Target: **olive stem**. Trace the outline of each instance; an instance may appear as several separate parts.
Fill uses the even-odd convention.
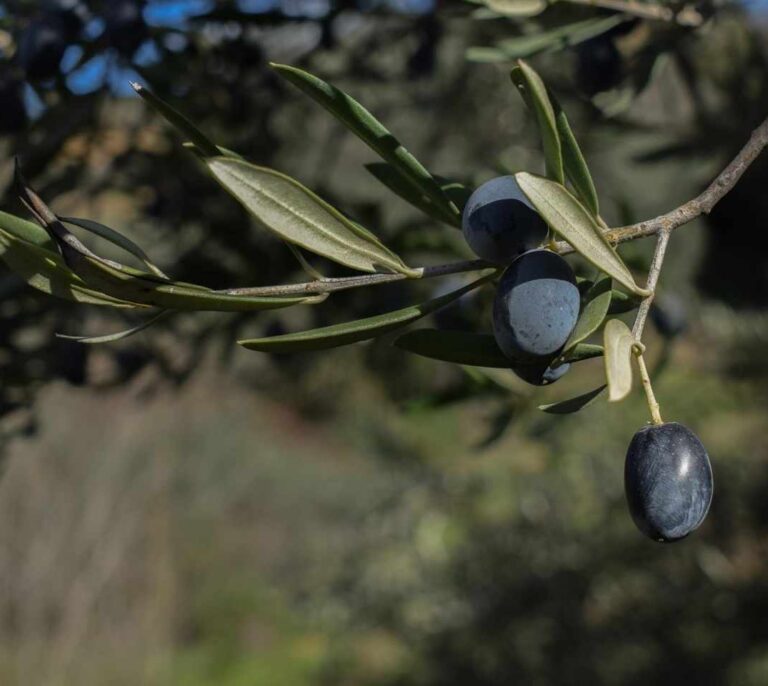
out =
[[[643,355],[643,345],[636,345],[634,351],[641,378],[643,388],[646,395],[647,402],[650,412],[653,425],[661,425],[663,422],[660,412],[660,407],[653,390],[651,380],[645,362]]]
[[[632,331],[634,337],[637,342],[641,342],[643,330],[654,298],[657,285],[659,279],[671,233],[671,230],[663,229],[658,234],[657,242],[648,276],[646,289],[651,293],[641,301],[638,310]]]

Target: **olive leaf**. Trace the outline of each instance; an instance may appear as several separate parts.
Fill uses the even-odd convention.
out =
[[[602,393],[607,386],[603,385],[579,396],[555,403],[549,404],[541,405],[537,408],[549,414],[568,414],[577,412],[593,403]]]
[[[496,274],[498,270],[494,270],[479,279],[463,287],[427,302],[355,321],[289,334],[237,341],[247,349],[265,352],[288,353],[328,349],[370,339],[406,326],[456,300],[465,294],[481,286]]]
[[[171,313],[167,310],[162,310],[150,318],[128,329],[110,334],[95,336],[70,335],[58,333],[54,334],[60,339],[69,340],[85,344],[96,344],[120,341],[125,339],[148,328]]]
[[[424,198],[423,194],[419,193],[410,181],[395,167],[385,162],[377,162],[364,165],[366,170],[391,191],[427,215],[439,221],[448,223],[457,228],[461,228],[461,218],[459,214],[453,213],[449,215]],[[454,188],[448,185],[448,191],[453,192]]]
[[[394,167],[413,187],[418,194],[449,222],[461,215],[458,209],[447,197],[433,176],[394,136],[387,128],[356,100],[338,88],[307,72],[291,66],[271,63],[272,68],[281,76],[315,100],[338,119],[386,161]]]
[[[314,301],[303,296],[293,297],[256,297],[237,293],[219,292],[197,285],[173,281],[99,257],[82,244],[64,225],[56,215],[26,182],[17,164],[15,182],[20,199],[56,243],[68,268],[78,276],[88,286],[101,294],[131,303],[168,309],[203,311],[248,311],[279,308]]]
[[[633,294],[628,294],[617,289],[613,289],[608,313],[612,315],[617,314],[622,314],[637,309],[641,301],[639,297]]]
[[[604,352],[603,346],[583,343],[580,343],[576,345],[569,351],[563,354],[559,360],[565,363],[577,362],[602,356]]]
[[[598,268],[638,295],[647,296],[649,292],[636,284],[631,273],[618,254],[605,237],[600,227],[587,209],[562,185],[545,178],[525,172],[518,172],[515,177],[523,192],[554,231],[573,246],[573,248]]]
[[[397,338],[393,345],[409,352],[433,359],[469,366],[476,366],[490,368],[510,368],[512,362],[503,354],[492,334],[481,334],[463,331],[431,329],[419,329],[404,334]],[[577,362],[603,355],[603,347],[598,345],[579,344],[560,358],[558,358],[558,363]]]
[[[548,4],[547,0],[485,0],[486,6],[494,12],[500,15],[518,17],[527,17],[534,16],[541,13],[547,8]]]
[[[547,89],[540,77],[524,60],[518,60],[517,65],[511,71],[510,76],[529,108],[534,112],[541,137],[548,177],[562,184],[565,180],[564,176],[563,157],[560,138],[554,109],[548,95]]]
[[[607,321],[604,331],[604,361],[609,393],[609,401],[616,402],[625,398],[631,390],[633,377],[632,368],[632,358],[635,339],[631,331],[623,321],[616,319]]]
[[[420,329],[402,335],[394,342],[395,346],[409,352],[433,359],[471,366],[498,368],[509,368],[511,363],[499,348],[493,335],[450,330]]]
[[[595,186],[584,157],[564,111],[555,98],[550,94],[554,108],[557,128],[561,142],[565,173],[576,191],[578,196],[596,219],[599,214],[599,202]]]
[[[188,139],[203,156],[214,156],[221,155],[222,151],[210,139],[182,114],[159,97],[138,83],[131,82],[132,88],[187,139]]]
[[[492,62],[507,62],[517,59],[531,57],[539,53],[555,51],[574,46],[604,33],[628,19],[619,13],[606,17],[600,17],[574,22],[545,31],[538,30],[522,35],[500,40],[492,47],[479,46],[468,48],[466,55],[471,61]]]
[[[369,232],[347,218],[293,178],[271,169],[257,166],[241,160],[218,156],[205,158],[205,162],[216,180],[266,227],[288,242],[352,268],[365,272],[386,271],[415,276],[416,272],[405,265],[400,258],[387,248]]]
[[[0,227],[8,234],[23,241],[46,249],[47,251],[54,252],[58,255],[55,241],[51,237],[45,229],[38,224],[8,213],[0,211]]]
[[[83,303],[122,308],[135,308],[143,305],[107,295],[91,288],[65,264],[61,256],[35,244],[21,239],[14,233],[5,230],[8,215],[0,216],[0,258],[14,272],[31,286],[45,293],[65,299]]]
[[[604,276],[595,282],[583,296],[580,314],[575,326],[564,348],[566,352],[588,337],[598,329],[605,319],[611,301],[612,285],[611,276]]]
[[[102,224],[92,220],[68,217],[62,217],[60,221],[77,226],[103,238],[133,255],[143,263],[157,276],[167,279],[167,275],[154,264],[140,247],[132,241],[115,230]]]

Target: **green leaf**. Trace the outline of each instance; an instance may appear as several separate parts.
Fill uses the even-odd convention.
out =
[[[364,165],[367,171],[373,175],[376,179],[394,193],[416,208],[438,221],[448,223],[458,228],[462,227],[460,216],[453,212],[449,215],[424,198],[414,187],[411,182],[394,167],[386,162],[378,162]]]
[[[458,209],[448,199],[433,176],[393,135],[390,131],[356,100],[344,92],[310,73],[288,65],[272,64],[271,66],[283,77],[312,98],[332,114],[406,178],[418,194],[435,207],[437,212],[448,217],[460,216]]]
[[[494,47],[470,47],[467,52],[467,57],[476,61],[511,61],[517,59],[530,57],[543,52],[551,52],[574,46],[604,33],[627,20],[624,15],[615,14],[610,16],[594,18],[571,23],[545,31],[536,30],[530,33],[498,41]]]
[[[134,90],[186,138],[190,140],[203,156],[216,156],[221,154],[219,148],[189,120],[166,102],[138,83],[130,83]]]
[[[548,177],[562,184],[564,183],[564,172],[561,146],[554,109],[548,95],[546,87],[537,73],[522,60],[518,60],[517,66],[513,68],[510,75],[513,82],[520,92],[529,108],[534,112],[542,141]]]
[[[503,16],[520,17],[527,17],[534,16],[541,13],[547,8],[548,4],[546,0],[485,0],[485,3],[489,9]]]
[[[551,404],[540,405],[538,409],[551,414],[568,414],[577,412],[593,403],[597,398],[605,389],[607,385],[603,385],[586,393],[570,399]]]
[[[518,172],[515,177],[521,189],[554,231],[573,246],[573,248],[598,268],[638,295],[647,296],[649,292],[635,283],[631,273],[618,254],[605,237],[600,227],[592,216],[570,192],[560,184],[547,179],[524,172]]]
[[[594,283],[582,298],[581,310],[576,324],[564,349],[568,350],[587,338],[598,329],[605,319],[611,299],[612,281],[610,276],[603,276]]]
[[[96,344],[120,341],[125,339],[148,328],[171,313],[166,310],[162,310],[154,316],[139,324],[126,330],[110,334],[98,336],[79,336],[56,333],[56,337],[77,342],[84,344]]]
[[[493,335],[458,331],[431,329],[420,329],[402,335],[394,342],[395,346],[409,352],[433,359],[465,365],[495,368],[509,368],[511,363],[499,348]]]
[[[597,345],[580,343],[561,356],[562,362],[567,362],[569,363],[582,361],[602,356],[604,353],[603,346]]]
[[[55,242],[44,228],[37,224],[8,213],[0,211],[0,226],[7,233],[28,243],[44,248],[49,251],[54,252],[57,250]]]
[[[352,268],[366,272],[385,271],[402,273],[412,276],[416,273],[407,267],[398,256],[388,249],[371,234],[345,217],[341,213],[294,179],[271,169],[256,166],[244,161],[223,157],[209,157],[205,161],[214,177],[266,227],[288,242]]]
[[[635,341],[633,334],[623,321],[616,319],[607,321],[604,331],[604,361],[609,393],[609,401],[616,402],[625,398],[631,390],[632,384],[632,358]]]
[[[556,99],[552,98],[553,105],[555,112],[557,127],[562,147],[565,173],[576,191],[577,195],[596,219],[599,214],[599,203],[596,189],[584,157],[564,111],[560,106]]]
[[[119,268],[98,258],[78,252],[63,242],[61,246],[68,265],[90,286],[111,296],[154,307],[172,310],[199,311],[243,312],[276,309],[309,302],[313,299],[304,296],[251,296],[212,290],[198,285],[163,279],[151,274],[120,265]]]
[[[496,274],[497,269],[468,285],[442,296],[421,304],[350,322],[294,333],[277,336],[238,341],[239,344],[251,350],[270,352],[288,353],[328,349],[370,339],[403,327],[445,306],[485,283]]]
[[[620,290],[614,289],[612,292],[612,297],[609,309],[609,315],[622,314],[637,309],[641,301],[638,296],[627,294]]]
[[[103,238],[133,255],[143,263],[156,275],[162,278],[168,278],[149,258],[143,250],[135,243],[115,230],[92,220],[67,217],[62,217],[61,221],[77,226]]]
[[[112,297],[91,288],[79,277],[68,268],[60,256],[33,243],[28,242],[5,230],[8,214],[0,217],[0,257],[8,267],[31,286],[45,293],[65,299],[83,303],[122,308],[134,308],[142,305]]]

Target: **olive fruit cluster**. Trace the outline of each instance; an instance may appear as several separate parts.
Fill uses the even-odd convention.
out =
[[[498,284],[493,309],[493,329],[498,346],[510,360],[510,367],[520,378],[534,385],[551,384],[568,371],[569,364],[552,365],[575,328],[580,308],[580,295],[573,270],[562,257],[551,251],[539,247],[548,235],[547,225],[525,196],[513,176],[503,176],[491,180],[477,188],[470,197],[463,212],[462,227],[466,241],[478,256],[495,264],[508,265]]]

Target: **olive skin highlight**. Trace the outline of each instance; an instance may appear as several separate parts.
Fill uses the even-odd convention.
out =
[[[639,530],[654,541],[669,542],[683,538],[699,527],[707,515],[713,495],[713,477],[709,458],[703,445],[693,432],[681,424],[672,422],[644,427],[635,434],[628,448],[625,465],[625,490],[630,513]]]

